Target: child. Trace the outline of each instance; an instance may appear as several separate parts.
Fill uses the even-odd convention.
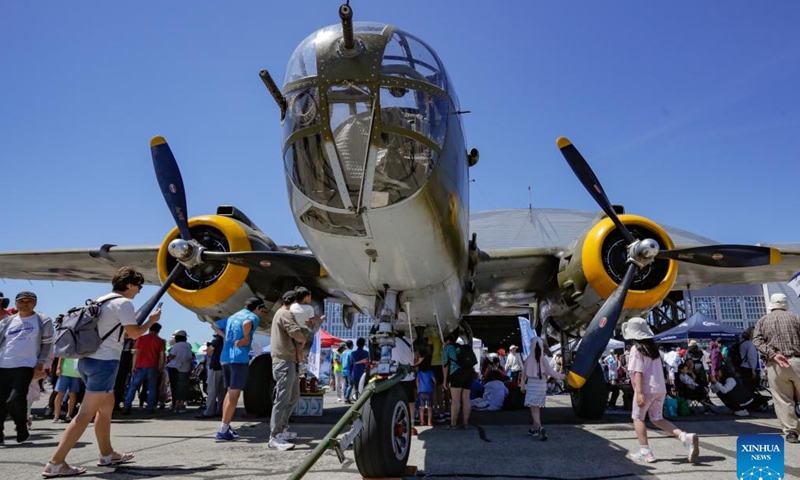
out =
[[[685,389],[680,393],[692,400],[702,401],[704,407],[705,413],[714,415],[713,406],[704,387],[702,387],[696,382],[692,373],[691,372],[691,367],[688,362],[692,361],[687,359],[687,363],[681,363],[678,368],[680,382],[682,383]]]
[[[547,385],[547,377],[553,377],[559,380],[564,380],[565,375],[556,371],[551,367],[544,354],[544,343],[541,337],[534,337],[531,341],[529,356],[525,360],[521,375],[520,388],[525,395],[524,405],[530,407],[532,418],[532,428],[527,431],[533,437],[539,437],[542,442],[548,439],[546,432],[541,423],[540,413],[545,404]]]
[[[430,362],[424,361],[419,366],[419,370],[417,373],[416,383],[418,395],[419,410],[420,414],[419,419],[420,426],[433,426],[433,393],[435,389],[436,382]],[[425,413],[427,412],[427,424]]]
[[[640,448],[640,452],[630,452],[626,457],[637,462],[654,462],[655,458],[649,446],[645,421],[646,414],[650,416],[650,421],[665,432],[674,436],[682,442],[687,451],[689,462],[695,463],[699,455],[699,440],[696,434],[685,432],[663,418],[662,414],[666,392],[666,387],[658,349],[653,339],[654,335],[643,318],[634,317],[622,325],[623,338],[633,342],[628,362],[628,370],[632,380],[634,391],[634,402],[632,412],[632,417]]]
[[[56,373],[58,377],[55,387],[57,394],[54,403],[54,418],[53,423],[69,423],[74,413],[78,395],[81,387],[81,380],[77,370],[77,359],[71,359],[59,358]],[[68,393],[68,408],[64,419],[60,419],[61,410],[63,399],[65,393]]]

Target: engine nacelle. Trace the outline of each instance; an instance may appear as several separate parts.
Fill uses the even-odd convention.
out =
[[[600,306],[619,285],[627,269],[627,249],[628,243],[611,220],[606,217],[596,223],[590,230],[572,245],[569,252],[563,257],[559,268],[558,281],[562,299],[578,318],[591,318]],[[626,297],[623,309],[634,312],[641,312],[649,310],[665,298],[671,289],[677,277],[677,264],[671,260],[656,260],[651,264],[639,270]],[[624,214],[618,216],[637,239],[650,238],[656,241],[661,249],[671,249],[675,246],[666,231],[653,221],[640,216]]]
[[[248,298],[253,296],[254,292],[246,282],[251,270],[244,267],[221,262],[205,262],[188,270],[169,287],[168,292],[178,303],[205,318],[218,318],[230,315],[241,309]],[[234,218],[218,215],[208,215],[191,218],[188,222],[192,237],[210,251],[228,251],[274,250],[274,243],[261,232]],[[179,237],[177,226],[167,234],[159,249],[157,264],[160,280],[164,281],[175,266],[177,261],[167,253],[167,247],[171,241]]]

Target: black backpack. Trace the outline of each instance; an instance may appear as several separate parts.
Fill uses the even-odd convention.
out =
[[[728,367],[733,371],[735,371],[740,367],[742,362],[741,351],[741,341],[738,341],[728,347],[727,356],[724,362],[728,363]]]
[[[477,363],[477,359],[473,350],[469,345],[456,344],[456,362],[459,368],[472,369]]]

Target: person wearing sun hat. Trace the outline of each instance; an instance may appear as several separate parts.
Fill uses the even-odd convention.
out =
[[[521,356],[518,351],[518,346],[512,344],[509,348],[509,353],[506,362],[506,370],[512,382],[518,382],[523,366],[523,362]]]
[[[682,442],[687,451],[687,457],[691,463],[695,463],[699,455],[699,440],[697,434],[685,432],[664,418],[662,414],[666,393],[666,385],[658,349],[653,339],[654,334],[644,319],[640,317],[633,317],[622,325],[623,338],[634,343],[629,355],[628,370],[634,390],[634,399],[632,411],[633,422],[640,448],[638,452],[629,452],[626,457],[636,462],[645,463],[655,462],[655,457],[649,445],[645,420],[649,414],[650,421],[666,433],[675,437]]]

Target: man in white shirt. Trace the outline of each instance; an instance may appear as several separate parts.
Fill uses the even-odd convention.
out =
[[[34,311],[38,297],[32,292],[24,291],[16,294],[15,303],[18,313],[0,319],[0,445],[4,445],[4,435],[3,430],[6,414],[9,414],[16,425],[17,434],[16,439],[19,444],[28,439],[26,397],[31,380],[45,377],[44,368],[52,349],[54,330],[52,320],[45,315]]]
[[[416,435],[417,431],[413,426],[413,420],[415,415],[416,387],[416,378],[413,369],[416,365],[415,357],[411,341],[404,336],[403,332],[397,332],[395,340],[395,346],[392,350],[392,359],[402,365],[407,365],[412,367],[412,371],[403,378],[399,384],[404,390],[408,401],[409,413],[412,420],[412,435]]]
[[[323,323],[326,317],[324,314],[317,316],[313,306],[310,305],[312,299],[310,291],[304,287],[299,287],[295,289],[296,301],[291,305],[289,309],[303,332],[304,336],[308,339],[314,336],[315,327]],[[298,350],[298,355],[297,362],[301,363],[305,361],[303,357],[304,353],[302,346]]]
[[[509,372],[512,381],[517,382],[521,373],[523,362],[521,356],[518,351],[518,346],[512,344],[509,348],[509,354],[506,361],[506,371]]]

